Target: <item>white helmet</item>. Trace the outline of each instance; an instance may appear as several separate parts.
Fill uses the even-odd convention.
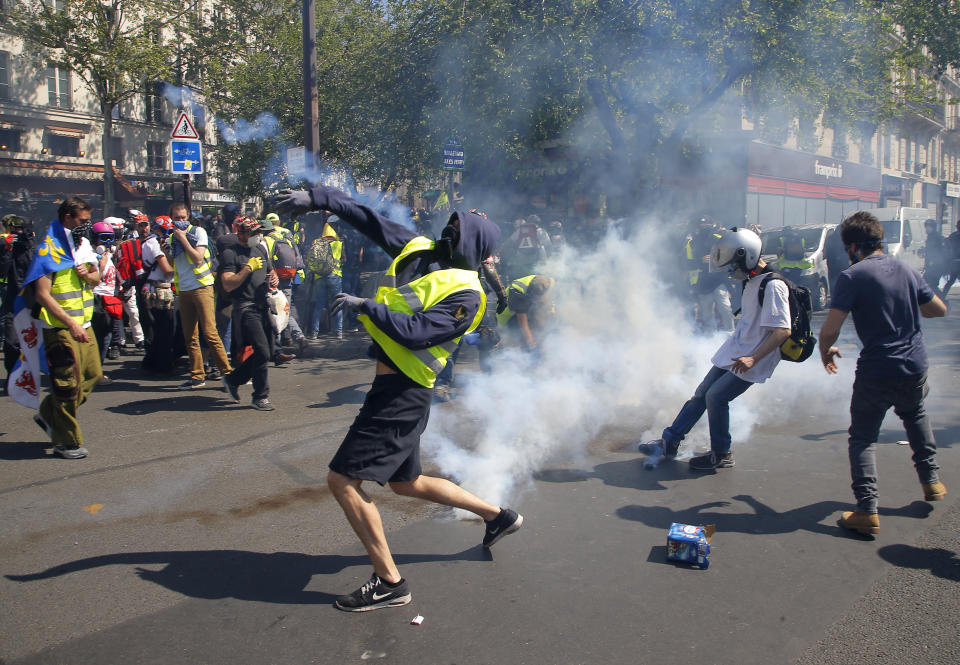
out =
[[[755,269],[760,259],[762,242],[757,234],[747,229],[733,227],[728,231],[724,231],[719,239],[714,244],[711,251],[711,263],[717,267],[729,266],[732,270],[738,268],[747,273]]]

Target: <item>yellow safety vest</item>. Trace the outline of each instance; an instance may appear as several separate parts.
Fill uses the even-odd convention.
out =
[[[485,310],[486,300],[477,272],[453,268],[435,271],[401,286],[396,286],[396,269],[400,262],[414,253],[433,250],[436,242],[421,236],[410,240],[384,273],[374,299],[377,303],[386,305],[390,311],[412,314],[428,310],[452,294],[467,290],[474,290],[480,295],[481,304],[474,318],[466,332],[471,332],[479,326]],[[367,315],[362,314],[357,317],[374,340],[400,370],[412,380],[428,388],[433,388],[437,376],[444,368],[449,357],[460,341],[458,337],[428,348],[415,350],[404,346],[394,340],[376,326]]]
[[[514,280],[507,289],[508,303],[509,301],[509,292],[514,291],[520,294],[524,294],[536,275],[531,275]],[[498,327],[502,327],[506,326],[510,319],[514,317],[515,313],[510,310],[509,305],[501,313],[497,314],[497,323]]]
[[[77,273],[73,266],[56,272],[51,285],[51,295],[71,318],[81,326],[91,321],[93,315],[94,303],[92,288]],[[67,329],[67,326],[44,307],[40,311],[40,319],[52,327]]]
[[[699,267],[695,269],[688,270],[688,282],[691,287],[698,283],[701,270]],[[685,248],[686,257],[688,261],[693,261],[694,259],[692,248],[692,237],[686,241]]]
[[[342,277],[342,257],[343,243],[338,240],[331,242],[331,252],[333,257],[336,261],[332,274]]]
[[[794,259],[789,259],[782,255],[776,262],[778,268],[792,268],[802,270],[812,268],[814,264],[804,258]],[[804,254],[806,253],[805,242],[801,237],[801,250]],[[781,236],[780,243],[781,252],[785,252],[783,239]]]
[[[200,264],[194,265],[188,254],[187,261],[191,264],[194,274],[201,286],[209,286],[213,284],[215,279],[211,268],[209,247],[204,245],[203,259]],[[179,278],[177,266],[177,262],[173,261],[175,280],[179,287]],[[188,233],[196,227],[190,225],[187,230]]]

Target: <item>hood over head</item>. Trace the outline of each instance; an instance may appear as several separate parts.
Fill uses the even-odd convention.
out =
[[[500,229],[496,224],[476,213],[464,212],[455,210],[450,216],[447,225],[451,225],[455,220],[459,220],[459,240],[453,248],[453,263],[456,268],[472,270],[478,270],[483,260],[492,254],[498,245],[500,238]]]
[[[228,203],[221,208],[221,218],[224,223],[230,226],[239,215],[240,217],[241,210],[238,204],[232,203]]]

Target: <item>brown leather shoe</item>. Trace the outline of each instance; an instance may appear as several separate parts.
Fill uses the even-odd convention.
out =
[[[867,513],[846,511],[842,513],[839,523],[841,527],[856,531],[863,535],[870,535],[879,533],[879,521],[877,513]]]
[[[279,352],[274,355],[274,362],[275,366],[279,366],[293,360],[296,356],[293,354]]]
[[[947,494],[947,490],[945,486],[942,482],[938,481],[930,484],[922,484],[924,495],[924,500],[928,502],[943,500]]]

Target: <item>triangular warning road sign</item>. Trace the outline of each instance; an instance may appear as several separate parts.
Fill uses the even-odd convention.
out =
[[[199,136],[191,121],[185,112],[181,111],[171,133],[171,137],[177,139],[199,139]]]

